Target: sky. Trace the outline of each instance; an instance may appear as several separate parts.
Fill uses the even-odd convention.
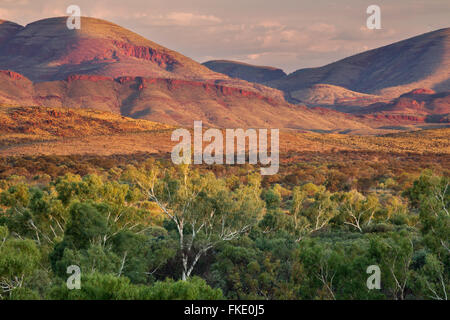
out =
[[[199,62],[203,62],[214,59],[229,59],[253,64],[279,67],[289,73],[301,68],[321,66],[357,53],[385,45],[417,35],[450,26],[450,0],[444,0],[270,0],[69,0],[0,0],[0,19],[12,21],[24,25],[40,19],[66,15],[66,10],[69,5],[79,5],[83,16],[89,16],[107,20],[116,23],[168,48],[175,50]],[[381,10],[381,30],[371,30],[366,27],[366,21],[369,16],[366,12],[368,5],[378,5]]]

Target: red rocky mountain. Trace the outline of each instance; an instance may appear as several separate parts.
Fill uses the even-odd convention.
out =
[[[192,125],[194,120],[203,120],[205,124],[223,127],[263,127],[294,128],[318,130],[371,130],[369,127],[344,114],[339,114],[332,118],[325,117],[303,106],[295,106],[285,102],[282,91],[217,73],[179,53],[159,45],[131,31],[109,22],[92,18],[81,18],[81,30],[67,30],[65,17],[37,21],[24,27],[8,22],[0,25],[0,35],[4,35],[0,44],[0,74],[0,103],[11,105],[39,105],[53,107],[89,108],[112,112],[132,117],[152,120],[178,125]]]

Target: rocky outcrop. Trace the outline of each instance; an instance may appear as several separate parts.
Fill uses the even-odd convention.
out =
[[[1,20],[0,21],[0,45],[8,40],[12,37],[18,32],[24,28],[24,27],[18,24],[9,21]]]
[[[126,56],[135,58],[142,59],[155,63],[162,68],[168,70],[173,70],[174,65],[178,63],[173,57],[168,54],[160,52],[158,50],[148,47],[142,46],[138,46],[128,43],[114,40],[113,43],[118,49],[118,53]]]

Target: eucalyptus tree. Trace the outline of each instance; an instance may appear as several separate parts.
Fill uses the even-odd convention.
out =
[[[202,174],[196,170],[192,170],[186,165],[182,165],[176,168],[162,169],[156,165],[146,170],[138,170],[130,167],[126,175],[147,195],[148,199],[156,204],[166,217],[175,225],[178,237],[182,268],[182,280],[189,278],[200,258],[213,248],[223,241],[230,241],[249,231],[261,215],[264,205],[260,197],[261,191],[259,175],[249,175],[247,184],[243,184],[231,191],[228,187],[225,180],[216,178],[213,173]]]

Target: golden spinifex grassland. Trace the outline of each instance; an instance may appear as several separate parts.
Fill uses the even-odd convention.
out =
[[[91,154],[101,155],[130,154],[140,152],[157,153],[161,154],[170,152],[176,143],[171,141],[171,134],[175,127],[170,125],[143,120],[129,118],[112,113],[89,109],[82,109],[35,107],[0,106],[0,155],[4,156],[25,155],[58,155]],[[326,134],[310,132],[300,132],[293,130],[281,130],[280,137],[280,150],[282,159],[292,162],[296,154],[301,156],[304,152],[366,151],[374,152],[450,155],[450,145],[448,137],[450,132],[450,127],[437,129],[398,133],[398,130],[383,130],[394,133],[376,136],[372,135]]]
[[[450,193],[449,180],[449,129],[428,130],[379,136],[357,136],[283,131],[280,137],[281,165],[278,175],[260,177],[258,168],[252,165],[230,166],[172,166],[169,153],[172,145],[169,127],[91,111],[36,108],[18,108],[3,112],[0,158],[0,298],[5,299],[437,299],[447,299],[450,287],[449,216]],[[81,290],[68,290],[66,268],[71,265],[80,266],[82,274]],[[377,264],[381,271],[381,290],[368,290],[366,268]],[[71,120],[57,121],[64,118],[69,111]],[[47,126],[36,124],[42,122],[51,121]],[[45,127],[45,132],[34,130]]]

